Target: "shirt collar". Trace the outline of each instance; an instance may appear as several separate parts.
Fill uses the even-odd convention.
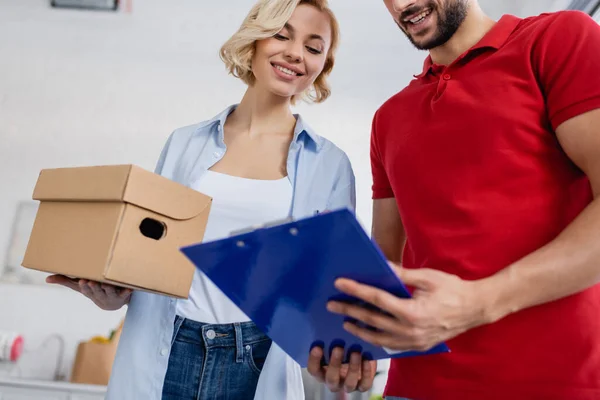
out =
[[[481,40],[466,52],[458,58],[461,59],[476,50],[489,48],[496,50],[500,49],[506,42],[515,29],[522,20],[519,18],[512,15],[504,15]],[[433,63],[430,55],[424,60],[423,71],[418,75],[414,75],[415,78],[419,79],[424,77],[431,71],[439,66]]]
[[[300,114],[293,114],[296,119],[296,124],[294,130],[294,134],[293,143],[296,143],[302,140],[306,137],[315,144],[317,151],[321,149],[324,143],[324,139],[315,133],[315,132],[305,121]],[[237,108],[238,104],[233,104],[211,119],[208,123],[209,125],[218,124],[219,130],[219,134],[223,136],[223,127],[228,116]]]

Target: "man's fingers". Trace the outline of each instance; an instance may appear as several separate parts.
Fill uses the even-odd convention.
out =
[[[435,285],[432,280],[433,276],[437,271],[433,271],[433,273],[431,269],[421,268],[415,269],[399,268],[394,268],[397,275],[406,285],[416,288],[424,290],[431,290]]]
[[[376,311],[367,309],[363,307],[346,303],[333,301],[327,304],[327,308],[330,312],[350,317],[356,321],[360,321],[371,327],[387,332],[394,333],[399,333],[397,328],[405,326],[399,325],[402,315],[397,318],[393,318]],[[399,301],[405,301],[404,299]]]
[[[357,389],[361,392],[366,392],[371,389],[374,379],[376,371],[377,363],[376,361],[362,360],[362,375],[357,385]]]
[[[325,376],[325,382],[330,391],[334,392],[338,392],[341,388],[340,383],[340,376],[344,352],[342,348],[337,347],[333,349]]]
[[[314,347],[310,352],[308,361],[307,366],[307,371],[321,383],[325,382],[325,369],[321,366],[321,362],[323,357],[323,350],[319,347]]]
[[[361,362],[362,358],[361,354],[357,353],[352,353],[350,357],[350,362],[349,362],[347,375],[344,381],[344,388],[346,392],[350,393],[356,390],[361,376]]]
[[[338,278],[335,283],[335,287],[342,292],[350,296],[364,301],[369,304],[377,306],[380,309],[393,315],[398,316],[402,315],[407,312],[410,302],[415,300],[409,299],[402,299],[384,290],[343,278]]]
[[[405,351],[410,350],[421,350],[422,345],[413,343],[415,339],[407,335],[402,341],[401,341],[399,336],[384,332],[377,332],[367,329],[365,329],[354,324],[347,322],[343,325],[345,330],[363,340],[380,347],[385,347],[397,350],[401,350]]]

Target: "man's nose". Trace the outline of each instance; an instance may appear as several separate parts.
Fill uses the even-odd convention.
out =
[[[416,2],[415,0],[392,0],[392,7],[395,12],[400,14],[409,7],[413,6]]]

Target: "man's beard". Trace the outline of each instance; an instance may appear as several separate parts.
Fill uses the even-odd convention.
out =
[[[456,32],[466,17],[468,12],[467,4],[468,2],[460,0],[449,1],[442,10],[431,1],[424,7],[421,7],[421,10],[428,8],[437,13],[437,29],[432,38],[425,42],[417,43],[411,35],[401,28],[412,44],[419,50],[429,50],[442,45],[449,41]],[[419,11],[413,8],[405,11],[396,23],[401,27],[405,24],[403,21],[406,17]]]

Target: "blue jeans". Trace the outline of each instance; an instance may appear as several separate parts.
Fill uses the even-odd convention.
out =
[[[176,316],[171,352],[163,388],[163,400],[216,400],[253,399],[259,377],[272,341],[251,322],[217,325],[210,325]]]

